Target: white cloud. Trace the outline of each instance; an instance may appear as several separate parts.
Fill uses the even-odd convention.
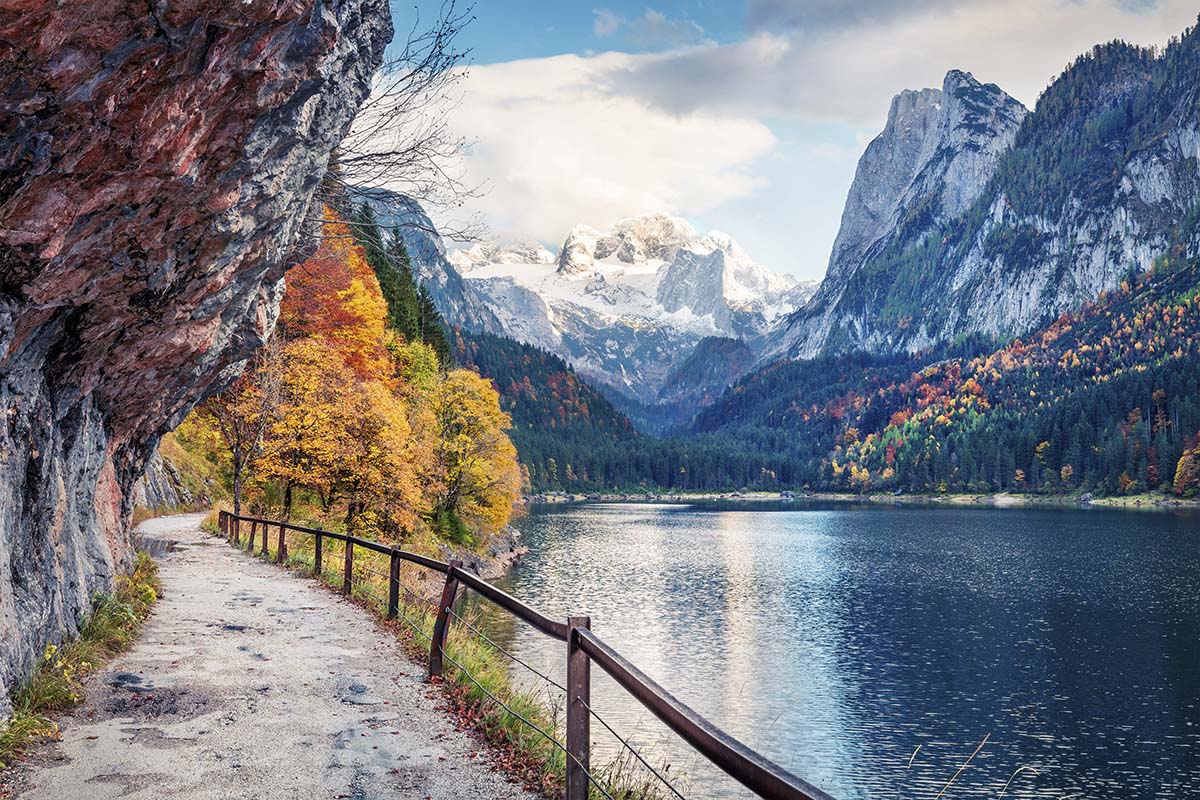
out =
[[[1009,0],[1003,3],[964,2],[954,4],[933,0],[912,4],[904,14],[879,14],[875,24],[868,24],[862,9],[836,18],[833,0],[813,4],[773,0],[756,4],[764,20],[791,13],[794,25],[719,47],[695,47],[642,59],[625,72],[613,89],[679,113],[696,109],[753,116],[782,115],[854,125],[882,123],[891,97],[904,88],[939,86],[947,69],[968,70],[984,82],[993,82],[1029,106],[1073,58],[1100,42],[1119,37],[1138,44],[1159,44],[1196,21],[1197,9],[1191,0],[1164,0],[1150,5],[1119,0]],[[874,0],[867,6],[894,7]]]
[[[891,97],[901,89],[940,85],[948,68],[965,69],[1032,106],[1040,92],[1071,60],[1097,43],[1119,37],[1140,44],[1160,44],[1197,20],[1193,0],[1011,0],[1007,2],[915,0],[900,13],[886,0],[870,0],[839,16],[839,0],[752,0],[748,36],[736,42],[680,44],[703,34],[698,25],[648,12],[631,20],[599,7],[593,11],[593,32],[603,37],[650,35],[673,46],[665,52],[568,55],[473,67],[464,86],[465,98],[451,120],[457,132],[477,142],[465,165],[470,181],[486,181],[490,191],[467,210],[480,211],[495,232],[557,242],[577,223],[604,226],[629,215],[658,210],[705,219],[732,232],[755,257],[777,268],[816,278],[823,271],[857,155],[883,123]],[[786,154],[776,138],[790,126]]]
[[[753,119],[697,111],[679,115],[654,107],[636,98],[613,93],[609,88],[613,77],[640,57],[610,52],[589,58],[569,55],[471,68],[464,101],[452,116],[456,131],[476,142],[466,163],[472,180],[486,180],[489,191],[472,204],[497,232],[514,232],[552,242],[560,240],[571,227],[582,222],[602,227],[636,213],[665,210],[687,215],[701,213],[736,198],[749,196],[765,182],[752,171],[753,162],[773,148],[776,138],[765,124]]]
[[[604,38],[614,35],[619,29],[622,23],[622,19],[612,11],[604,9],[593,9],[593,31],[596,36]]]

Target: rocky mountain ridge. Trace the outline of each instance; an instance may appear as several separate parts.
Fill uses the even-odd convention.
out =
[[[878,345],[871,331],[871,308],[848,309],[844,297],[902,232],[916,238],[966,211],[981,194],[993,174],[998,158],[1010,147],[1027,112],[1020,103],[992,84],[982,84],[969,73],[953,70],[946,75],[941,89],[905,90],[893,99],[884,130],[869,144],[859,162],[849,193],[825,278],[810,303],[770,334],[764,357],[812,357],[831,346],[872,348]]]
[[[798,307],[810,296],[814,285],[770,272],[751,260],[730,236],[716,231],[701,235],[682,218],[652,214],[623,220],[604,232],[582,224],[570,232],[556,255],[538,244],[479,244],[450,254],[450,262],[499,320],[505,334],[562,356],[591,381],[631,398],[656,398],[664,387],[668,373],[703,339],[710,336],[752,339],[763,334],[774,320]]]
[[[865,152],[850,194],[827,277],[813,300],[770,335],[762,360],[863,350],[876,353],[915,352],[966,336],[1001,339],[1021,335],[1119,285],[1125,276],[1200,247],[1200,115],[1200,35],[1194,27],[1160,52],[1117,42],[1099,46],[1075,61],[1044,93],[1028,115],[997,88],[982,85],[962,73],[950,72],[940,96],[929,92],[901,94],[893,104],[888,126]]]

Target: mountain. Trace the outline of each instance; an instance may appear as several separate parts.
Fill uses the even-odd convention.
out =
[[[899,241],[919,240],[972,207],[987,186],[1000,156],[1012,145],[1027,109],[996,86],[979,82],[970,74],[955,70],[947,73],[941,89],[907,90],[893,98],[884,130],[869,144],[859,162],[847,199],[825,279],[810,303],[787,320],[767,343],[767,356],[809,357],[829,349],[891,350],[891,340],[876,328],[877,307],[858,300],[879,259]]]
[[[698,416],[690,442],[726,442],[722,450],[731,460],[748,451],[785,486],[841,491],[1082,492],[1116,495],[1163,489],[1191,497],[1200,489],[1200,256],[1195,254],[1159,257],[1151,270],[1123,280],[1116,290],[1004,346],[974,356],[948,351],[917,355],[848,355],[775,363],[741,378],[732,390]]]
[[[559,355],[592,382],[644,406],[667,401],[662,393],[672,369],[706,337],[730,337],[747,340],[763,335],[774,321],[804,303],[815,286],[771,273],[751,260],[730,236],[716,231],[701,236],[686,221],[659,213],[623,220],[605,232],[583,225],[572,230],[556,255],[536,243],[482,244],[450,254],[450,261],[508,335]],[[727,383],[702,388],[718,394]]]
[[[1196,210],[1200,200],[1200,81],[1200,37],[1194,27],[1160,52],[1117,42],[1102,45],[1076,60],[1041,96],[1035,109],[1023,117],[1012,99],[959,73],[948,74],[937,112],[930,106],[937,96],[929,93],[897,97],[888,126],[863,156],[825,282],[810,304],[787,320],[765,348],[767,356],[807,357],[819,353],[861,349],[877,352],[916,351],[969,334],[1009,337],[1022,334],[1114,287],[1131,271],[1143,271],[1172,245],[1197,246]]]

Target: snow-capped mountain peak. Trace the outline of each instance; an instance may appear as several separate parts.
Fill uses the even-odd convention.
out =
[[[770,271],[753,261],[730,235],[716,230],[701,236],[685,219],[665,214],[649,214],[622,219],[605,230],[582,224],[571,229],[556,255],[536,242],[484,243],[450,253],[448,261],[463,279],[469,294],[482,300],[490,317],[510,336],[562,355],[590,379],[635,397],[655,397],[672,365],[706,337],[758,338],[779,317],[795,310],[812,292],[815,286]]]
[[[460,273],[466,274],[477,267],[492,264],[552,264],[556,262],[556,255],[534,240],[525,240],[512,243],[504,243],[493,241],[476,243],[469,248],[453,251],[449,256],[450,261]]]
[[[556,257],[537,243],[501,244],[493,241],[453,253],[450,260],[467,279],[516,281],[551,305],[572,303],[609,317],[634,318],[657,325],[667,317],[701,335],[745,335],[759,331],[777,315],[795,310],[797,282],[790,276],[775,274],[754,262],[729,234],[714,230],[702,236],[683,218],[657,213],[623,219],[605,231],[581,224],[570,231]]]

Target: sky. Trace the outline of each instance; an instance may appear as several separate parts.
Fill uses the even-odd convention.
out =
[[[475,214],[486,223],[489,237],[505,240],[537,239],[555,251],[575,224],[604,228],[623,218],[655,211],[683,216],[702,232],[715,229],[731,234],[752,258],[772,270],[814,280],[823,276],[859,155],[883,126],[892,96],[906,88],[940,87],[947,70],[962,69],[1005,90],[1029,107],[1070,61],[1096,44],[1117,38],[1143,45],[1161,45],[1197,21],[1195,0],[682,0],[656,2],[556,0],[478,0],[457,44],[471,53],[448,124],[471,144],[460,167],[468,181],[484,190],[460,209],[433,209],[447,223]],[[441,0],[391,2],[399,40],[417,15],[428,21],[439,11]]]

